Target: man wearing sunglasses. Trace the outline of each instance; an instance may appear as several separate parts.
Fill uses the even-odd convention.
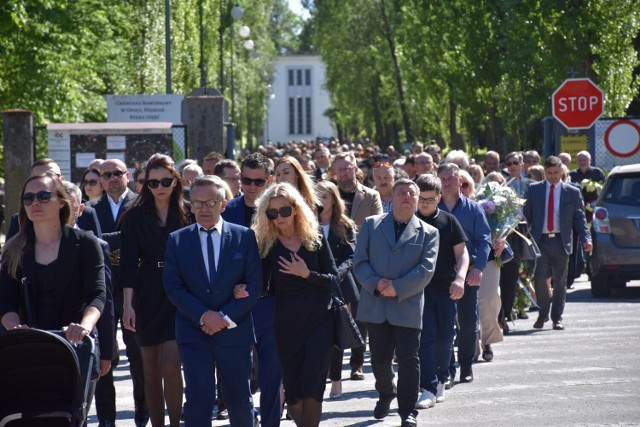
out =
[[[261,393],[260,398],[260,407],[261,425],[265,427],[279,426],[282,405],[281,396],[281,390],[282,376],[275,346],[274,327],[274,298],[266,282],[260,291],[260,297],[251,310],[255,330],[258,373],[258,380]],[[254,153],[247,156],[242,160],[241,167],[242,195],[229,201],[221,216],[226,221],[251,228],[251,221],[255,211],[255,201],[271,183],[273,179],[271,161],[265,156],[259,153]]]
[[[121,245],[119,220],[136,198],[136,194],[127,187],[130,175],[124,162],[118,159],[106,159],[99,167],[101,185],[105,190],[105,194],[101,197],[87,202],[87,206],[94,208],[97,214],[102,232],[102,238],[109,243],[112,253],[119,250]],[[148,421],[148,412],[146,408],[141,353],[133,332],[122,327],[123,338],[126,348],[126,352],[133,384],[133,394],[135,406],[134,419],[136,426],[145,426]],[[116,412],[115,401],[115,390],[112,371],[99,380],[96,389],[96,408],[100,426],[114,425]],[[114,286],[114,305],[116,324],[122,319],[123,305],[123,290],[118,286]],[[115,258],[112,262],[112,282],[116,285],[119,281],[119,266]]]

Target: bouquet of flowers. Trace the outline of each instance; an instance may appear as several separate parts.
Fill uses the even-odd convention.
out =
[[[523,215],[522,211],[525,200],[518,198],[511,188],[501,185],[496,182],[489,182],[477,190],[475,196],[475,200],[479,202],[485,213],[491,230],[492,243],[499,239],[505,238],[519,223]],[[498,265],[503,264],[497,258]]]
[[[583,199],[585,204],[586,220],[590,224],[592,220],[595,202],[599,196],[601,192],[603,187],[601,182],[597,182],[589,179],[583,179],[580,183]]]

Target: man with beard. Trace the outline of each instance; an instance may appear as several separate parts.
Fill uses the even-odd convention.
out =
[[[356,176],[357,162],[353,153],[348,152],[336,154],[332,166],[332,171],[333,175],[337,181],[341,197],[344,200],[347,214],[355,223],[359,230],[367,216],[382,214],[383,212],[380,196],[376,191],[368,188],[357,181]],[[351,380],[364,380],[364,374],[362,368],[364,361],[364,354],[366,346],[367,334],[366,324],[362,322],[357,322],[359,328],[365,342],[364,346],[352,349],[352,354],[350,359],[351,375]],[[352,306],[354,319],[357,315],[358,305],[357,303]],[[356,280],[356,284],[360,287]]]

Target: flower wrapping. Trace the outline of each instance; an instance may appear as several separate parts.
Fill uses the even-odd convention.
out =
[[[518,224],[522,219],[525,200],[518,198],[511,188],[500,184],[496,182],[489,182],[479,188],[475,195],[475,200],[480,204],[484,211],[491,229],[492,243],[499,239],[505,238]]]
[[[590,224],[592,220],[594,209],[594,205],[598,198],[603,188],[602,183],[589,179],[584,179],[579,184],[581,188],[583,198],[585,206],[586,220]]]

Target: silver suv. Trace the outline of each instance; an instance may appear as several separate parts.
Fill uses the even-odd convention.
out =
[[[615,167],[608,176],[599,198],[595,203],[594,213],[592,222],[593,250],[590,260],[591,282],[591,290],[594,297],[604,297],[609,295],[612,288],[624,288],[629,280],[640,280],[640,164]]]

